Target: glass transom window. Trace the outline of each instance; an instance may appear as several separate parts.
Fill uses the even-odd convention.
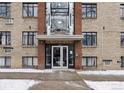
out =
[[[53,35],[54,34],[70,34],[70,33],[72,30],[73,24],[72,26],[73,22],[72,23],[73,19],[73,15],[72,12],[73,14],[73,10],[72,8],[73,4],[72,3],[64,2],[59,2],[55,3],[55,2],[53,3],[47,3],[46,12],[47,17],[46,15],[46,20],[48,24],[47,25],[47,33],[49,33]]]
[[[69,30],[69,27],[68,29],[69,25],[68,22],[69,20],[68,15],[69,9],[68,11],[69,6],[68,8],[68,3],[64,3],[60,2],[62,3],[51,3],[51,24],[52,22],[51,27],[51,32],[54,33],[62,33],[70,31]]]

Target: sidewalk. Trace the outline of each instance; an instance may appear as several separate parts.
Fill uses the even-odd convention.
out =
[[[43,82],[37,85],[35,85],[29,89],[37,90],[46,89],[52,89],[50,90],[58,89],[67,90],[69,89],[74,90],[72,89],[77,90],[77,89],[80,90],[86,89],[84,90],[91,89],[83,82],[83,78],[80,77],[76,72],[77,71],[61,70],[57,70],[52,73],[27,73],[11,72],[0,72],[0,79],[29,79],[40,80]]]

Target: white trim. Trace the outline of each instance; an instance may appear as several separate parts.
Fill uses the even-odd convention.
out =
[[[59,46],[60,45],[56,46],[52,46],[52,59],[51,57],[52,62],[52,66],[53,70],[55,68],[63,68],[61,69],[66,68],[68,68],[68,46]],[[55,47],[59,47],[60,49],[60,66],[53,66],[53,50]],[[63,48],[65,47],[66,49],[66,53],[67,51],[66,56],[66,66],[63,66]]]
[[[39,40],[82,40],[83,39],[83,35],[38,35],[35,37]]]

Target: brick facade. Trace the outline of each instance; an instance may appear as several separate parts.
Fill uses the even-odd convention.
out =
[[[45,27],[46,29],[45,24],[46,24],[45,21],[46,16],[45,13],[45,3],[41,2],[43,3],[38,3],[38,34],[41,35],[39,34],[44,34],[45,32]],[[45,43],[41,41],[39,41],[38,44],[38,68],[43,69],[45,68]]]
[[[67,44],[69,44],[71,42],[75,45],[75,54],[76,52],[75,59],[75,67],[76,69],[80,69],[81,68],[82,56],[82,48],[81,41],[55,41],[57,42],[50,41],[49,43],[54,44],[58,42],[58,44],[64,44],[62,43]],[[74,14],[75,15],[74,18],[74,26],[75,24],[74,29],[74,34],[77,35],[81,35],[82,31],[81,32],[82,27],[81,18],[81,3],[75,3]],[[38,34],[41,35],[39,34],[44,34],[45,30],[45,23],[46,25],[45,20],[45,16],[46,18],[45,11],[45,3],[39,3],[38,14]],[[45,44],[42,40],[41,43],[39,40],[38,45],[38,60],[39,68],[44,69],[45,67]],[[48,43],[48,41],[46,42]]]
[[[82,22],[81,9],[81,3],[75,3],[75,9],[74,7],[75,12],[74,16],[75,18],[75,22],[74,20],[75,24],[74,22],[75,26],[74,29],[75,27],[75,34],[77,35],[81,35],[82,33]],[[75,68],[77,69],[81,69],[82,57],[82,46],[81,41],[75,41]]]

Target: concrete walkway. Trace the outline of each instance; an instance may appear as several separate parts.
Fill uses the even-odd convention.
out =
[[[57,70],[52,73],[22,73],[12,72],[14,73],[8,72],[10,73],[4,72],[5,73],[1,72],[0,73],[0,79],[29,79],[40,80],[43,82],[39,83],[41,84],[35,85],[28,89],[35,90],[40,90],[45,89],[46,91],[46,89],[50,90],[48,89],[55,90],[61,90],[59,89],[64,90],[86,90],[90,89],[85,83],[84,81],[83,83],[83,78],[79,76],[76,72],[77,71],[61,70]]]
[[[86,80],[100,81],[124,81],[124,76],[118,75],[117,76],[113,75],[81,75],[79,76]]]

